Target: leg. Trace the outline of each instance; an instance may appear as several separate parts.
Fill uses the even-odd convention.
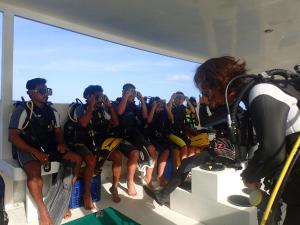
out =
[[[159,158],[158,163],[158,178],[162,177],[166,166],[170,151],[169,149],[164,149]]]
[[[84,205],[85,209],[90,210],[94,209],[95,207],[94,203],[93,205],[90,189],[90,187],[91,179],[94,173],[94,171],[96,164],[96,160],[93,154],[91,153],[84,157],[84,161],[86,162],[86,166],[84,176],[84,183],[85,183],[83,199],[84,199]]]
[[[135,189],[134,178],[135,173],[137,166],[137,164],[139,156],[139,152],[136,148],[135,150],[130,151],[128,158],[127,167],[127,174],[128,190],[128,194],[131,196],[135,196],[137,193]]]
[[[173,174],[175,174],[180,164],[180,150],[177,146],[176,148],[174,148],[171,154],[172,154],[171,158],[172,156],[173,166]]]
[[[82,159],[78,154],[68,151],[64,156],[63,154],[63,159],[68,160],[75,163],[75,168],[74,168],[72,184],[74,184],[76,181],[80,171],[82,160]],[[70,209],[69,208],[65,214],[64,219],[68,218],[72,216]]]
[[[190,157],[196,154],[197,148],[198,147],[190,146],[188,148],[188,157]]]
[[[70,151],[66,153],[63,157],[63,159],[68,160],[75,163],[74,173],[73,184],[74,184],[77,179],[78,176],[80,171],[82,160],[82,158],[77,154],[73,152]]]
[[[112,161],[113,181],[112,186],[110,189],[113,199],[113,201],[117,203],[121,201],[121,199],[118,194],[118,188],[119,180],[121,175],[122,161],[122,154],[118,150],[114,150],[110,155],[108,159],[111,161]]]
[[[163,179],[163,174],[167,163],[170,152],[170,150],[168,149],[164,149],[160,156],[159,160],[158,161],[158,170],[157,179],[159,183],[160,186],[165,186],[166,184],[166,182],[164,178]]]
[[[187,157],[188,153],[188,149],[186,145],[182,147],[181,146],[180,153],[180,159],[181,161]]]
[[[145,192],[156,201],[160,204],[163,205],[167,200],[167,199],[171,192],[172,192],[184,181],[191,169],[202,164],[206,162],[210,159],[210,156],[208,152],[203,152],[188,158],[184,159],[181,164],[176,173],[173,177],[168,183],[162,190],[153,192],[153,191],[146,187],[144,187]]]
[[[42,191],[43,185],[43,183],[41,175],[41,165],[39,161],[35,160],[29,162],[24,165],[24,169],[27,176],[27,185],[30,192],[36,204],[37,204],[39,216],[39,224],[42,225],[52,225],[51,219],[48,211],[43,201]]]
[[[152,145],[148,145],[147,148],[148,151],[150,156],[155,163],[157,159],[157,154],[154,146]],[[147,184],[151,184],[150,183],[152,179],[152,176],[155,164],[154,163],[153,168],[147,168],[146,172],[146,176],[145,180]]]

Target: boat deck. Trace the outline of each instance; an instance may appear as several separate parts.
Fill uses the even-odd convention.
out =
[[[119,191],[120,196],[122,200],[120,203],[116,203],[112,202],[110,194],[108,190],[112,183],[106,183],[102,184],[101,199],[96,205],[97,209],[95,211],[109,207],[112,207],[139,223],[143,225],[154,225],[152,224],[161,225],[202,225],[202,223],[198,222],[171,210],[166,206],[160,206],[145,194],[141,185],[137,184],[136,187],[138,193],[137,196],[133,197],[128,196],[126,192],[127,188],[125,182],[120,182]],[[24,206],[23,204],[20,204],[11,209],[6,209],[10,220],[8,225],[38,225],[38,221],[27,223],[26,220]],[[63,223],[79,218],[91,212],[84,210],[84,208],[78,208],[72,210],[72,217],[66,220],[63,220]]]

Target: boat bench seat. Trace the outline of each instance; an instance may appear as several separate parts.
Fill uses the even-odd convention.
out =
[[[4,174],[8,177],[10,177],[13,181],[17,181],[26,180],[26,175],[24,171],[20,166],[17,161],[18,160],[10,159],[2,159],[4,160],[0,160],[0,172]],[[49,172],[45,172],[42,168],[42,176],[51,174],[56,173],[58,172],[59,166],[59,162],[51,162],[51,169]]]

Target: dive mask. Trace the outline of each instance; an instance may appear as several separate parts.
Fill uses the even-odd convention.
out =
[[[37,89],[31,90],[33,92],[38,93],[44,96],[47,95],[47,96],[51,96],[52,94],[52,89],[50,88],[41,88]]]

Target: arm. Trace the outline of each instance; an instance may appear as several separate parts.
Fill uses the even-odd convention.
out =
[[[170,111],[172,109],[172,105],[176,96],[176,93],[173,93],[168,103],[167,104],[167,105]]]
[[[189,99],[186,95],[185,98],[190,110],[193,114],[196,114],[196,111],[194,107],[189,100]]]
[[[59,126],[58,128],[55,128],[55,136],[57,144],[57,148],[58,152],[62,153],[62,154],[66,152],[66,146],[64,142],[64,138],[62,130]]]
[[[249,162],[248,166],[241,175],[246,182],[253,182],[257,181],[263,177],[267,175],[271,175],[278,167],[284,160],[286,156],[285,141],[285,137],[286,123],[287,117],[289,110],[289,106],[285,103],[267,95],[260,95],[252,101],[250,108],[250,113],[256,133],[259,144],[258,150],[256,151],[254,156]]]
[[[95,110],[95,106],[96,102],[95,97],[94,95],[91,95],[88,100],[88,103],[87,110],[83,115],[78,115],[78,119],[81,126],[85,128],[87,127],[89,123],[92,118],[94,110]],[[81,114],[81,112],[79,113]],[[76,114],[76,111],[75,112]]]
[[[167,113],[168,119],[171,123],[174,123],[174,116],[172,112],[169,107],[168,107],[166,103],[164,103],[164,107],[165,107]]]
[[[18,106],[15,110],[11,116],[9,126],[9,131],[8,129],[9,135],[8,140],[19,149],[26,152],[33,154],[41,163],[41,164],[45,164],[48,163],[48,155],[45,153],[41,152],[41,150],[34,147],[34,146],[27,144],[21,136],[21,130],[24,130],[23,125],[25,124],[27,116],[27,113],[24,107],[25,106]]]
[[[16,129],[9,129],[9,141],[19,149],[26,152],[30,153],[36,157],[40,162],[42,164],[47,164],[48,162],[48,156],[46,153],[42,152],[39,150],[30,145],[29,145],[21,138],[20,134],[20,130]]]
[[[117,114],[113,107],[111,107],[113,106],[109,107],[110,113],[112,117],[111,120],[111,126],[113,127],[117,127],[119,124],[119,119]]]
[[[117,109],[117,113],[118,115],[122,115],[125,111],[127,105],[128,99],[131,94],[130,90],[127,90],[127,92],[125,94],[122,98],[121,102],[118,104]]]
[[[148,112],[146,104],[144,98],[140,92],[137,92],[137,97],[138,99],[141,103],[142,109],[142,113],[143,119],[147,120],[148,116]]]
[[[155,114],[155,110],[157,106],[157,102],[155,100],[152,104],[152,107],[147,119],[147,123],[150,124],[152,122],[154,114]]]
[[[111,127],[115,127],[119,125],[119,119],[117,114],[112,105],[110,100],[107,97],[108,96],[104,96],[107,98],[106,99],[104,103],[105,106],[109,111],[111,115]]]
[[[8,140],[19,149],[21,149],[23,151],[30,153],[34,155],[40,152],[41,151],[35,148],[30,145],[29,145],[21,138],[20,134],[20,130],[16,129],[9,129],[9,135]]]

